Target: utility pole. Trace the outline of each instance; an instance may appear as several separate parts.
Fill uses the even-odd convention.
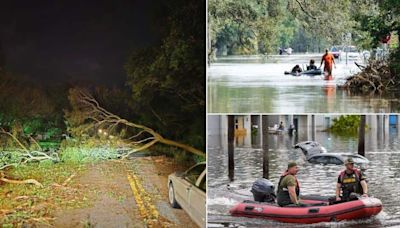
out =
[[[361,118],[359,128],[358,150],[358,154],[364,156],[365,156],[365,131],[366,121],[366,117],[365,115],[361,115]]]
[[[311,115],[312,119],[311,117],[311,122],[312,136],[312,141],[315,141],[315,136],[316,132],[314,131],[316,131],[315,120],[315,115]]]
[[[262,142],[263,142],[262,146],[263,152],[263,178],[268,179],[269,177],[269,144],[268,139],[269,135],[268,130],[268,117],[269,116],[266,115],[262,116],[262,122],[264,126],[262,126],[263,134],[263,138]]]
[[[234,179],[234,143],[235,125],[235,120],[234,122],[235,116],[231,115],[228,115],[228,174],[230,181],[233,181]]]

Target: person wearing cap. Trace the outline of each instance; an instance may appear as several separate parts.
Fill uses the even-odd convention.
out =
[[[348,201],[352,198],[350,197],[351,193],[355,193],[365,196],[363,197],[368,197],[368,189],[365,176],[358,169],[354,168],[354,162],[352,158],[345,159],[345,165],[346,169],[339,174],[337,183],[336,188],[336,201]]]
[[[294,162],[290,162],[289,161],[287,170],[282,174],[279,180],[277,194],[277,202],[279,206],[297,205],[299,205],[300,186],[298,181],[296,177],[296,175],[298,171],[298,167],[296,163]]]

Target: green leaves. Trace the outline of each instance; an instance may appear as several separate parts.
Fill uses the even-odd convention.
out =
[[[193,145],[199,148],[204,148],[204,114],[205,110],[204,77],[204,48],[204,24],[203,19],[205,10],[204,1],[192,0],[187,1],[181,0],[173,0],[167,4],[165,10],[166,15],[165,34],[159,45],[138,50],[131,54],[125,68],[128,74],[127,83],[131,90],[132,97],[130,105],[132,109],[139,117],[141,123],[155,129],[166,137]],[[202,139],[198,140],[198,134]]]
[[[290,0],[278,1],[266,0],[260,1],[252,0],[248,1],[242,0],[209,0],[209,25],[211,45],[213,50],[217,50],[218,54],[245,54],[276,53],[278,47],[295,47],[295,51],[317,51],[333,45],[356,45],[366,48],[370,48],[372,44],[376,45],[381,37],[389,32],[399,28],[399,1],[393,0],[378,1],[372,0],[358,0],[352,1],[348,0],[332,1],[308,0]],[[352,34],[353,40],[349,41],[343,38],[345,34]]]
[[[330,131],[338,135],[343,136],[357,136],[361,117],[358,115],[344,115],[333,120],[333,124],[330,129]]]
[[[233,0],[220,1],[216,0],[209,0],[209,22],[212,47],[222,50],[225,46],[228,47],[228,54],[246,54],[269,53],[274,51],[278,44],[277,38],[279,25],[282,19],[284,9],[281,1],[261,0],[257,1]]]

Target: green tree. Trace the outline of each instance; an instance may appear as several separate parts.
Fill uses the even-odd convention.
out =
[[[360,29],[363,25],[357,15],[369,12],[375,14],[377,3],[373,0],[339,0],[335,1],[327,0],[283,0],[279,1],[265,0],[210,0],[208,5],[209,7],[209,35],[212,52],[216,47],[220,53],[225,51],[229,54],[243,54],[274,53],[278,47],[294,47],[295,51],[303,52],[308,51],[317,51],[335,44],[356,44],[365,48],[370,47],[370,34]],[[355,43],[348,42],[345,38],[347,34],[352,34],[352,40]]]
[[[140,114],[140,122],[156,130],[162,134],[174,140],[178,140],[200,148],[204,148],[205,142],[204,138],[205,112],[205,98],[204,87],[205,83],[204,72],[205,57],[204,22],[205,2],[196,0],[174,0],[163,3],[162,7],[166,16],[163,20],[165,22],[164,29],[164,34],[159,45],[142,49],[132,53],[125,67],[128,75],[127,84],[131,88],[132,96],[130,104],[135,113]]]
[[[212,48],[223,49],[227,47],[228,54],[247,54],[270,53],[275,52],[278,45],[278,39],[279,35],[278,30],[283,19],[284,7],[282,1],[262,0],[253,1],[239,0],[227,0],[223,1],[215,0],[210,0],[208,4],[209,10],[208,14],[210,27],[209,29]]]
[[[359,22],[359,30],[369,34],[371,46],[377,47],[380,42],[382,38],[390,34],[397,37],[400,33],[400,1],[394,0],[366,0],[369,6],[370,11],[359,11],[356,15],[356,17]],[[393,47],[396,48],[391,51],[391,55],[389,60],[389,64],[391,71],[392,75],[396,75],[396,76],[400,74],[400,49],[398,45]]]
[[[344,115],[337,118],[333,119],[333,124],[330,128],[329,130],[334,133],[338,135],[345,136],[357,136],[361,118],[359,115]]]
[[[31,134],[33,135],[46,133],[48,130],[56,128],[65,129],[63,119],[63,109],[67,103],[66,94],[59,88],[49,89],[45,87],[37,86],[31,82],[20,78],[4,71],[3,70],[0,74],[0,127],[6,128],[13,131],[19,129],[21,134]],[[16,129],[11,128],[16,127]]]

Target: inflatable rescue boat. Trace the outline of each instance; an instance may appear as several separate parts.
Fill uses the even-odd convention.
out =
[[[230,210],[231,215],[236,216],[256,218],[260,218],[279,221],[279,222],[311,224],[312,223],[326,222],[359,219],[368,218],[378,214],[382,209],[382,204],[379,199],[371,197],[360,198],[356,200],[329,205],[329,200],[316,197],[302,197],[301,202],[307,206],[295,207],[281,207],[275,204],[252,201],[245,201],[238,204]]]

